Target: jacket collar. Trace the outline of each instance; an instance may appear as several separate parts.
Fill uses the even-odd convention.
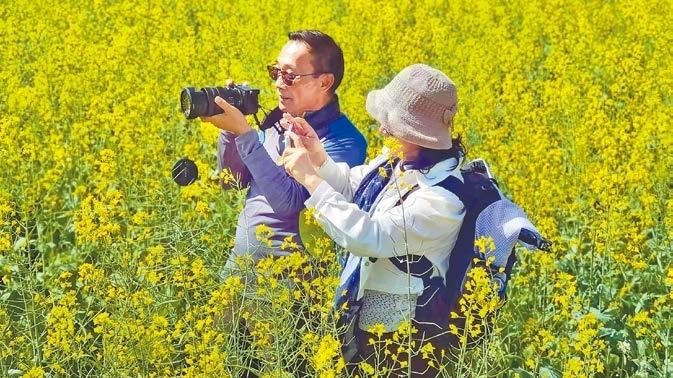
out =
[[[339,101],[337,96],[335,95],[333,100],[322,108],[316,111],[305,112],[303,117],[315,130],[319,137],[322,137],[327,131],[327,126],[332,122],[341,116]]]
[[[421,188],[427,188],[435,185],[452,175],[456,176],[462,180],[460,173],[460,166],[463,159],[449,158],[436,164],[426,172],[424,173],[418,170],[408,170],[404,172],[401,172],[399,162],[395,168],[394,173],[397,177],[400,177],[400,182],[405,186],[413,186],[417,185]],[[381,164],[390,157],[390,153],[388,149],[384,148],[381,155],[375,161],[376,163]]]
[[[424,188],[433,186],[444,180],[449,176],[452,175],[460,177],[459,172],[460,163],[459,159],[453,158],[448,158],[436,164],[428,171],[425,174],[418,170],[411,170],[409,173],[414,175],[420,188]]]
[[[337,96],[335,95],[333,100],[322,108],[318,110],[304,113],[303,117],[314,129],[321,139],[328,130],[328,125],[341,116],[339,101]],[[279,122],[282,117],[283,113],[277,106],[268,115],[262,123],[261,128],[263,130],[273,127],[281,134],[285,131],[280,125]]]

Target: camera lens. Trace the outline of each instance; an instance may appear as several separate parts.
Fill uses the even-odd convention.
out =
[[[224,93],[227,89],[220,87],[207,87],[201,89],[206,95],[206,111],[208,116],[222,113],[223,111],[214,101],[217,96],[222,97],[225,101],[229,101]]]
[[[192,119],[204,116],[211,116],[223,113],[223,110],[213,101],[217,95],[230,104],[238,109],[245,115],[254,114],[258,111],[259,105],[258,100],[259,90],[250,88],[246,85],[231,87],[207,87],[197,90],[192,87],[186,87],[181,92],[180,98],[181,110],[187,119]]]
[[[200,116],[207,115],[208,99],[205,91],[198,91],[191,87],[183,89],[180,97],[181,109],[187,119],[192,119]]]

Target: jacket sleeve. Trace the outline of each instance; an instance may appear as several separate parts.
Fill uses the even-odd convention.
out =
[[[220,184],[223,189],[238,188],[243,188],[248,186],[250,182],[250,173],[241,159],[235,142],[235,135],[222,130],[218,138],[217,151],[218,173],[225,169],[229,169],[233,175],[237,180],[237,182],[225,182],[220,179]]]
[[[304,203],[309,197],[308,191],[288,174],[282,166],[278,166],[269,155],[257,137],[247,133],[236,138],[236,142],[241,158],[273,210],[277,213],[296,213],[304,209]],[[325,147],[328,156],[338,156],[335,160],[344,159],[353,162],[364,160],[364,150],[353,154],[347,152],[348,148],[353,148],[353,143],[336,143]]]
[[[365,175],[371,168],[371,163],[368,165],[361,165],[351,168],[345,163],[336,163],[329,155],[324,164],[319,168],[317,173],[337,192],[341,194],[348,201],[352,201],[354,193]]]
[[[324,229],[338,244],[347,249],[353,254],[358,256],[384,258],[408,254],[422,254],[426,251],[436,249],[442,244],[444,249],[448,240],[455,240],[461,225],[464,214],[463,205],[456,196],[443,188],[433,187],[417,190],[401,205],[395,206],[383,215],[374,218],[348,201],[324,180],[306,202],[306,207],[314,207],[316,219],[322,224]]]

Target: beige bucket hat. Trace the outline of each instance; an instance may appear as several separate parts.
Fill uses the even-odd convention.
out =
[[[457,100],[456,87],[452,80],[439,70],[424,64],[415,64],[405,68],[400,72],[382,89],[369,91],[366,101],[366,109],[369,114],[380,123],[383,129],[392,135],[408,142],[424,147],[434,149],[448,149],[452,147],[451,136],[451,130],[453,123],[453,118],[457,110]]]

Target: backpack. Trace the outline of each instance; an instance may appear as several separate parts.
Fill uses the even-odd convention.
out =
[[[467,293],[466,282],[470,271],[476,267],[483,267],[489,272],[491,281],[498,287],[497,294],[502,303],[506,298],[506,289],[516,257],[514,250],[516,243],[520,242],[529,249],[550,250],[552,244],[540,236],[539,232],[528,219],[522,209],[504,196],[484,160],[476,159],[466,164],[461,168],[462,182],[453,175],[436,184],[454,193],[464,204],[465,214],[455,245],[452,249],[449,258],[449,267],[445,277],[432,277],[433,265],[425,256],[411,255],[389,258],[390,262],[402,271],[422,279],[425,289],[417,301],[414,323],[425,333],[444,336],[439,339],[439,346],[455,346],[461,342],[459,335],[466,335],[465,324],[466,315],[461,307],[461,300]],[[493,239],[492,247],[486,253],[475,245],[475,241],[487,236]],[[446,328],[453,329],[453,332],[447,335]],[[477,337],[471,337],[467,336],[470,343]],[[473,317],[479,318],[480,314],[472,314]],[[409,192],[400,201],[404,201]],[[486,325],[491,320],[486,319]]]

